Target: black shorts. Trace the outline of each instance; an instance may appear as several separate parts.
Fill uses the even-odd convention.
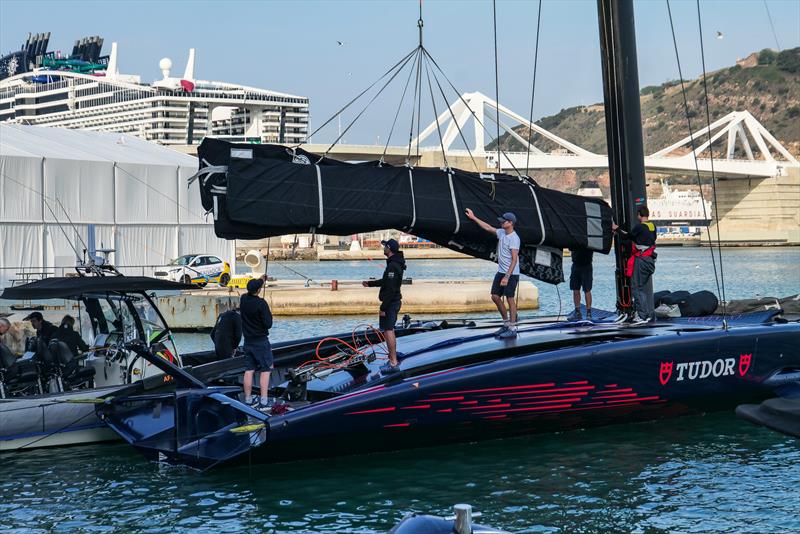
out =
[[[494,278],[491,289],[491,294],[496,295],[514,298],[519,279],[519,275],[511,275],[506,286],[502,286],[501,282],[505,275],[505,273],[497,272]]]
[[[578,265],[574,263],[572,265],[569,283],[570,290],[577,291],[583,289],[584,292],[588,292],[592,290],[593,276],[593,268],[591,264],[587,265]]]
[[[402,302],[398,301],[390,304],[385,311],[385,315],[379,316],[379,327],[381,331],[394,330],[397,319]]]
[[[245,343],[242,348],[244,356],[246,371],[270,371],[273,367],[273,355],[269,339],[262,342],[250,343]]]

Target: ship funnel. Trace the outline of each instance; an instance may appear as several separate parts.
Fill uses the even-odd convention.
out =
[[[255,250],[249,250],[244,257],[244,263],[250,268],[252,273],[257,274],[264,274],[261,269],[259,269],[262,263],[262,256],[259,251]]]
[[[195,49],[191,48],[189,51],[189,56],[183,78],[184,80],[193,81],[194,79],[195,54]]]
[[[119,74],[117,58],[117,42],[112,42],[110,55],[108,64],[106,70],[106,78],[115,77]]]

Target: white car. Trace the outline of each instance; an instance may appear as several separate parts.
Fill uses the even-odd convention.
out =
[[[184,283],[191,283],[203,287],[209,283],[216,283],[221,286],[227,286],[231,278],[230,265],[214,255],[194,254],[190,254],[182,256],[171,262],[169,266],[155,272],[154,277]]]

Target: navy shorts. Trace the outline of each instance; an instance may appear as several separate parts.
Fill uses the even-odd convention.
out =
[[[491,289],[491,294],[496,295],[514,298],[519,279],[519,275],[511,275],[506,286],[502,286],[501,282],[505,275],[505,273],[497,272],[494,278]]]
[[[583,289],[584,292],[588,292],[592,290],[593,276],[593,268],[591,264],[587,265],[578,265],[574,263],[572,265],[569,283],[570,290],[577,291]]]
[[[394,330],[401,305],[401,300],[390,304],[385,312],[385,315],[379,317],[379,327],[381,331]]]
[[[269,339],[262,342],[248,343],[246,341],[242,348],[244,356],[246,371],[270,371],[273,367],[273,355]]]

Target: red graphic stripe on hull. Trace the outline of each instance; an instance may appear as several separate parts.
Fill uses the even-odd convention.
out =
[[[347,415],[368,414],[375,413],[392,412],[396,410],[396,407],[392,406],[392,407],[381,408],[359,411],[345,413]]]
[[[464,400],[464,396],[455,396],[451,397],[436,398],[426,399],[422,399],[422,402],[433,402],[454,401],[459,401]]]
[[[394,424],[384,425],[384,428],[392,428],[409,427],[410,425],[410,423],[397,423],[399,424]]]
[[[431,404],[426,404],[422,405],[419,405],[407,406],[400,408],[405,410],[416,409],[427,409],[431,408]]]
[[[583,391],[588,391],[596,388],[593,386],[577,386],[575,387],[555,388],[538,390],[536,391],[521,391],[505,393],[503,395],[507,397],[509,396],[524,395],[530,395],[544,393],[572,392]],[[491,395],[476,395],[479,397],[493,397],[497,394]]]
[[[562,408],[567,408],[572,407],[572,404],[560,404],[562,405],[545,406],[526,408],[515,408],[504,410],[491,411],[479,412],[474,412],[478,415],[484,415],[501,413],[522,412],[536,411],[549,410],[554,410]]]
[[[565,385],[584,385],[588,384],[588,381],[586,380],[582,380],[584,381],[566,382]]]
[[[493,392],[503,391],[507,391],[523,389],[528,389],[546,387],[551,387],[555,386],[555,383],[543,383],[539,384],[535,384],[494,388],[486,388],[470,390],[453,391],[436,393],[433,395],[461,394],[466,393],[477,393],[495,391]]]

